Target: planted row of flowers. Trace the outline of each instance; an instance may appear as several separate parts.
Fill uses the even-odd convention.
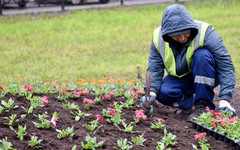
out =
[[[240,118],[237,117],[239,116],[232,116],[232,113],[230,112],[225,111],[221,112],[216,112],[212,110],[210,110],[207,106],[206,109],[206,113],[201,114],[198,118],[194,118],[192,121],[193,125],[193,127],[200,131],[206,131],[208,135],[210,135],[214,137],[215,139],[225,141],[226,143],[230,143],[230,145],[235,146],[236,144],[236,148],[239,150],[240,148]]]
[[[80,121],[82,119],[93,118],[89,116],[93,116],[96,118],[81,126],[88,131],[93,133],[100,132],[104,121],[116,127],[119,131],[127,133],[140,133],[140,131],[135,130],[135,126],[146,120],[147,116],[143,112],[136,103],[144,93],[142,83],[138,81],[136,82],[131,81],[127,82],[120,80],[114,83],[113,80],[107,81],[103,78],[100,82],[93,82],[94,80],[89,83],[83,81],[76,84],[71,83],[69,84],[65,84],[58,82],[47,83],[40,81],[31,81],[23,86],[16,81],[11,81],[7,88],[0,87],[1,102],[0,109],[0,114],[1,116],[15,109],[22,109],[26,112],[22,114],[11,114],[11,116],[4,116],[4,125],[9,127],[9,129],[15,133],[17,138],[22,142],[27,136],[31,136],[27,146],[37,149],[42,147],[42,141],[44,140],[39,137],[37,132],[28,133],[27,130],[28,126],[25,124],[18,125],[17,128],[12,125],[23,120],[29,115],[37,116],[38,120],[32,122],[37,129],[45,130],[54,129],[57,133],[57,138],[60,140],[67,137],[74,137],[76,132],[74,126],[70,126],[64,129],[58,129],[59,115],[57,111],[51,114],[47,111],[41,114],[35,114],[33,110],[46,107],[49,105],[49,100],[47,96],[38,96],[39,93],[43,94],[58,93],[57,100],[62,103],[62,108],[68,110],[69,112],[76,122]],[[166,148],[170,145],[174,146],[178,143],[176,135],[167,132],[167,130],[164,119],[159,118],[152,118],[150,129],[155,130],[164,130],[164,135],[161,140],[156,142],[156,149],[161,150]],[[133,136],[131,142],[121,138],[117,140],[117,145],[116,149],[129,149],[136,145],[144,146],[144,142],[148,139],[144,139],[144,132],[138,136]],[[81,147],[85,149],[94,149],[102,147],[104,145],[104,141],[97,142],[97,138],[86,135],[85,141],[81,141]],[[92,114],[91,111],[95,106],[110,100],[116,97],[123,97],[127,100],[124,102],[119,102],[115,101],[107,108],[102,108],[102,113]],[[24,97],[28,100],[30,107],[20,107],[14,104],[14,99],[4,100],[6,94],[16,95]],[[124,109],[130,109],[133,107],[138,107],[132,117],[127,120],[122,117],[124,114]],[[12,143],[8,141],[7,137],[0,140],[1,145],[0,146],[1,149],[12,149]],[[84,105],[84,110],[79,107],[79,101],[73,102],[69,102],[69,99],[75,99],[77,100],[82,99],[80,105]],[[196,148],[203,145],[198,143],[192,147]],[[80,145],[74,145],[71,149],[77,149]],[[88,98],[90,94],[94,95],[94,99]],[[207,146],[209,149],[210,145]]]

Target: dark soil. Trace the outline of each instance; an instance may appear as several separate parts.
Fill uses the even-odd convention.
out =
[[[181,114],[179,115],[175,114],[176,108],[172,108],[167,106],[162,106],[158,113],[156,110],[152,118],[150,118],[143,120],[138,124],[134,126],[134,131],[139,131],[139,133],[126,133],[120,130],[115,126],[107,122],[105,117],[103,123],[99,123],[103,126],[99,130],[90,132],[82,125],[90,124],[89,122],[96,119],[95,115],[99,113],[102,117],[102,110],[112,106],[114,101],[120,102],[121,101],[125,102],[126,99],[119,97],[112,97],[111,100],[103,100],[88,111],[85,110],[83,103],[83,97],[76,99],[68,99],[69,102],[78,104],[83,112],[90,113],[90,116],[83,118],[77,122],[70,115],[70,110],[66,110],[62,108],[62,102],[57,99],[58,94],[50,94],[46,95],[49,102],[47,106],[41,107],[34,110],[33,114],[41,114],[47,111],[49,115],[50,120],[53,112],[57,111],[59,115],[57,123],[56,129],[65,129],[74,126],[74,130],[75,136],[72,138],[67,137],[60,140],[57,137],[58,132],[56,132],[54,128],[46,129],[39,129],[31,122],[38,122],[38,117],[32,114],[28,115],[22,120],[19,117],[26,112],[20,107],[23,106],[28,108],[30,105],[27,99],[21,96],[7,94],[4,99],[5,101],[11,98],[16,102],[14,104],[19,106],[18,108],[4,113],[0,115],[0,139],[7,137],[7,140],[13,144],[13,147],[20,150],[31,149],[28,145],[31,133],[36,132],[38,137],[43,140],[41,144],[42,148],[48,150],[71,150],[74,145],[77,145],[77,149],[81,149],[81,142],[86,143],[85,137],[89,134],[92,137],[96,137],[97,142],[104,141],[104,143],[101,149],[111,150],[118,146],[117,144],[117,140],[127,138],[130,142],[132,137],[140,136],[145,131],[144,137],[146,140],[144,143],[145,147],[135,146],[131,149],[142,150],[155,150],[157,145],[156,142],[160,141],[163,136],[163,130],[154,131],[150,126],[154,117],[160,118],[166,120],[166,127],[168,132],[176,135],[178,143],[176,146],[170,148],[178,150],[192,150],[192,144],[196,144],[194,139],[194,135],[200,133],[191,127],[191,123],[186,121],[189,114]],[[23,141],[18,140],[14,132],[10,130],[8,126],[3,124],[4,123],[9,122],[1,117],[9,116],[12,114],[17,114],[17,119],[21,120],[13,124],[13,128],[17,130],[19,125],[27,124],[27,136],[25,136]],[[233,150],[236,148],[230,146],[222,141],[216,141],[213,137],[207,137],[208,142],[214,150],[218,150],[222,149],[227,150]],[[133,121],[133,116],[139,107],[135,107],[140,104],[137,100],[136,106],[131,108],[125,108],[122,118],[126,119],[126,123]],[[239,99],[240,88],[236,88],[231,104],[236,110],[238,115],[240,112],[240,101],[236,100]],[[216,88],[216,93],[214,101],[217,106],[219,100],[218,95],[219,88]],[[89,94],[86,98],[94,99],[94,95]],[[45,96],[40,94],[39,96]]]

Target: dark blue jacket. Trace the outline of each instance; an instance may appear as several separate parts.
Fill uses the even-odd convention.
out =
[[[191,29],[191,35],[190,39],[194,38],[198,32],[197,26],[189,13],[182,5],[175,4],[170,6],[165,9],[163,14],[161,28],[162,36],[165,41],[168,42],[173,51],[175,57],[176,63],[176,71],[178,75],[185,74],[188,70],[186,61],[186,57],[185,57],[187,49],[191,41],[187,42],[184,46],[180,46],[167,35],[172,33],[186,29]],[[209,26],[205,34],[204,43],[203,47],[209,50],[213,56],[215,61],[216,69],[216,77],[215,81],[216,85],[220,84],[221,89],[219,95],[221,99],[231,100],[235,87],[235,83],[236,81],[235,76],[235,72],[231,57],[228,52],[225,46],[224,46],[222,38],[215,32],[211,26]],[[149,60],[148,67],[147,71],[151,71],[152,76],[151,77],[151,90],[157,93],[161,86],[162,79],[164,75],[164,69],[165,67],[162,59],[154,44],[152,42],[150,50]]]

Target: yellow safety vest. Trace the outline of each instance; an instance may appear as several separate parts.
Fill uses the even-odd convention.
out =
[[[185,74],[180,76],[176,74],[176,64],[174,55],[172,50],[169,46],[169,43],[164,41],[162,37],[161,28],[161,26],[154,30],[153,41],[153,42],[155,46],[159,52],[162,58],[167,72],[172,76],[181,78],[181,77],[185,75]],[[190,44],[190,45],[187,50],[186,58],[189,72],[191,72],[191,64],[193,55],[195,50],[199,49],[199,48],[203,47],[205,34],[209,24],[204,22],[199,21],[195,21],[197,25],[197,27],[199,31],[195,38],[194,38]]]

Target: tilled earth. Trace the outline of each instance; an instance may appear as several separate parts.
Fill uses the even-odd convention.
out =
[[[145,133],[143,137],[146,139],[144,146],[135,146],[131,149],[144,150],[152,150],[156,149],[157,143],[164,136],[163,129],[154,130],[149,127],[155,117],[164,119],[166,122],[166,128],[168,132],[176,135],[177,137],[178,144],[173,147],[168,147],[177,150],[192,150],[192,144],[196,144],[194,139],[194,135],[200,133],[191,127],[191,123],[186,121],[189,114],[188,113],[182,114],[175,114],[176,108],[167,107],[162,105],[159,111],[155,111],[152,118],[147,118],[146,120],[142,120],[139,124],[135,124],[133,130],[140,132],[136,133],[128,133],[121,131],[115,126],[107,122],[105,117],[103,117],[104,121],[99,125],[103,125],[98,130],[94,131],[88,131],[84,126],[91,123],[89,122],[96,119],[95,115],[99,113],[102,117],[102,110],[110,107],[113,108],[113,102],[124,102],[127,100],[122,97],[112,97],[111,100],[103,100],[98,104],[94,105],[90,110],[86,111],[84,107],[83,98],[95,99],[95,96],[90,94],[87,96],[76,99],[66,99],[71,103],[79,104],[80,110],[91,115],[80,119],[77,123],[72,117],[69,110],[63,109],[62,104],[64,102],[57,100],[58,94],[49,94],[45,95],[41,94],[37,94],[37,96],[47,96],[49,101],[47,106],[41,107],[34,109],[33,114],[28,114],[23,120],[19,117],[26,112],[21,106],[28,108],[30,107],[29,101],[25,97],[7,94],[4,99],[5,101],[11,98],[15,101],[14,105],[18,105],[18,108],[4,113],[0,115],[0,139],[7,137],[7,141],[11,142],[14,148],[16,148],[20,150],[31,149],[28,145],[31,133],[35,132],[39,138],[43,140],[41,144],[42,149],[51,150],[71,150],[74,145],[77,145],[77,149],[82,149],[81,142],[86,143],[85,137],[89,134],[92,137],[96,137],[97,142],[104,141],[103,145],[100,149],[112,150],[118,147],[117,142],[120,138],[127,139],[131,142],[131,137],[135,137]],[[49,114],[49,121],[52,115],[56,110],[59,115],[56,128],[51,127],[50,129],[39,129],[31,122],[39,122],[38,119],[37,114],[42,114],[46,112]],[[2,117],[9,117],[12,114],[17,114],[17,118],[19,121],[13,123],[13,127],[16,131],[19,125],[27,124],[27,130],[28,134],[25,136],[23,142],[17,139],[15,132],[11,131],[8,126],[3,124],[9,122]],[[235,148],[227,144],[222,141],[218,141],[213,138],[208,136],[207,139],[212,149],[217,150],[223,149],[226,150],[234,150]],[[128,124],[133,121],[133,117],[137,109],[139,109],[139,100],[132,108],[124,108],[122,117],[125,121]],[[74,131],[75,135],[72,137],[67,137],[60,140],[57,137],[58,132],[54,129],[65,129],[74,126]],[[239,93],[240,88],[237,88],[231,102],[238,115],[240,110]],[[218,95],[219,88],[216,88],[216,94],[214,101],[217,105],[219,100]]]

